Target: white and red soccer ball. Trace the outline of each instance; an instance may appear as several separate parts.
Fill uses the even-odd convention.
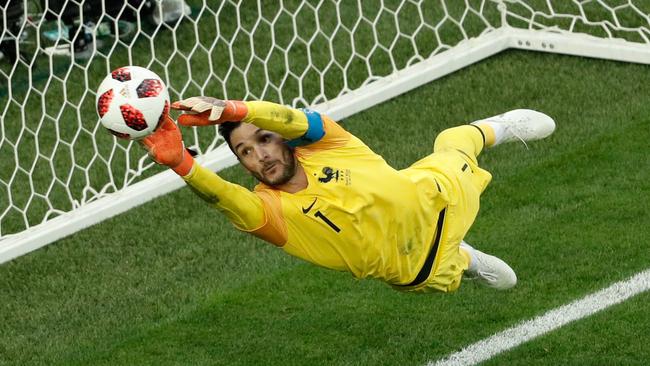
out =
[[[101,83],[97,91],[96,104],[101,124],[114,135],[120,138],[134,140],[143,138],[151,134],[164,120],[169,111],[170,102],[167,87],[160,77],[150,70],[136,66],[125,66],[112,71]]]

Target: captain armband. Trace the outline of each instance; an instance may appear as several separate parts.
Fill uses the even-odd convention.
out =
[[[322,117],[318,112],[307,109],[300,109],[306,115],[308,123],[308,128],[304,135],[298,138],[291,140],[287,141],[288,145],[294,148],[311,144],[320,140],[325,134]]]

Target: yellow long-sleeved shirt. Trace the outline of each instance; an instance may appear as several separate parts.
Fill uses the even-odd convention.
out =
[[[311,123],[321,123],[324,133],[321,139],[313,143],[295,148],[295,155],[307,175],[308,187],[291,195],[260,183],[252,192],[238,185],[230,183],[195,163],[191,173],[183,178],[198,194],[224,213],[238,229],[249,232],[284,249],[288,253],[323,267],[350,272],[357,278],[374,277],[391,284],[405,284],[414,279],[424,263],[436,231],[436,224],[440,213],[449,203],[447,188],[454,185],[443,176],[437,176],[420,169],[395,170],[361,141],[327,117],[314,112],[307,112],[266,102],[246,102],[249,111],[244,121],[252,123],[261,128],[279,133],[290,141],[306,134]]]

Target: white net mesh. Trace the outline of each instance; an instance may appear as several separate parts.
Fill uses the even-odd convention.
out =
[[[213,2],[166,0],[93,1],[63,0],[17,1],[0,0],[2,30],[0,34],[0,119],[0,240],[102,198],[154,174],[151,163],[136,144],[116,140],[99,126],[94,104],[96,86],[111,69],[128,64],[148,67],[166,80],[173,100],[195,95],[207,95],[235,99],[262,99],[302,107],[332,100],[503,26],[504,22],[515,28],[586,33],[605,38],[621,38],[633,43],[648,44],[650,1],[459,1],[455,0],[387,1],[225,1]],[[216,129],[204,128],[185,132],[185,143],[204,154],[221,145]]]
[[[513,27],[536,30],[563,31],[573,33],[582,33],[607,39],[618,38],[631,42],[642,43],[646,44],[650,43],[650,2],[646,1],[616,0],[601,1],[590,0],[554,1],[547,0],[543,1],[504,1],[508,24]]]

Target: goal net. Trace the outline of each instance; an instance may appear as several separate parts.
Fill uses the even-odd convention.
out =
[[[155,71],[167,82],[172,100],[198,95],[208,95],[226,99],[267,100],[298,107],[310,106],[338,120],[511,47],[650,64],[650,2],[638,0],[506,1],[487,0],[261,1],[137,0],[112,1],[92,0],[0,0],[0,263],[23,254],[184,185],[178,177],[153,165],[139,145],[116,139],[99,126],[95,106],[95,89],[107,73],[122,65],[139,65]],[[217,171],[235,162],[214,128],[184,130],[185,144],[198,152],[202,163]]]

